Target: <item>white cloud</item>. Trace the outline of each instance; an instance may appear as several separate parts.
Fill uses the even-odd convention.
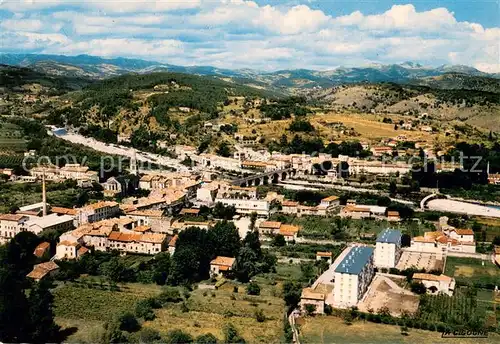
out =
[[[156,40],[152,41],[133,39],[93,39],[93,40],[81,42],[72,42],[57,49],[57,53],[74,55],[83,53],[93,55],[109,57],[124,56],[140,57],[154,59],[183,53],[183,43],[175,40]],[[46,51],[47,53],[52,51]]]
[[[34,32],[42,30],[44,28],[44,24],[40,20],[36,19],[8,19],[4,20],[0,23],[0,27],[7,30],[11,29],[15,29],[17,31],[30,32]]]

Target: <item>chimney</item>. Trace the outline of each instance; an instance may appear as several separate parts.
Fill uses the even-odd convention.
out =
[[[43,216],[47,216],[47,211],[46,194],[45,176],[45,169],[43,169],[42,180],[42,194],[43,212]]]

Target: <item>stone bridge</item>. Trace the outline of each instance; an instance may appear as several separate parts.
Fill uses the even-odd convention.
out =
[[[233,180],[232,183],[234,185],[243,187],[252,186],[266,185],[272,183],[277,183],[290,177],[295,175],[296,171],[292,168],[288,168],[286,169],[276,170],[268,172],[262,173],[257,174]]]

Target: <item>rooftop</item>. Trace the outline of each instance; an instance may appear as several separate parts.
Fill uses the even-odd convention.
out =
[[[382,243],[389,243],[396,244],[400,242],[401,240],[401,231],[392,229],[386,229],[380,233],[376,241]]]
[[[361,272],[372,256],[374,252],[374,248],[365,246],[358,246],[356,247],[352,247],[350,251],[339,264],[335,270],[335,272],[342,273],[357,275]]]
[[[325,294],[318,292],[315,291],[311,288],[305,288],[302,290],[301,299],[319,300],[324,301],[325,299]]]
[[[235,258],[231,257],[217,256],[217,257],[209,263],[212,265],[217,265],[230,267],[234,264],[235,260]]]
[[[14,221],[18,222],[22,220],[22,219],[27,217],[21,214],[0,214],[0,220],[5,221]]]
[[[31,226],[36,225],[42,228],[46,228],[49,227],[68,222],[73,222],[73,217],[68,215],[62,215],[60,216],[56,214],[49,214],[49,215],[37,218],[32,219],[27,222],[27,226]]]

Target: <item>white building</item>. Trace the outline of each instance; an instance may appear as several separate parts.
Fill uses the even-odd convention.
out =
[[[334,299],[334,306],[340,308],[346,308],[356,306],[358,302],[362,299],[375,273],[373,261],[374,251],[373,247],[359,246],[351,247],[349,252],[339,264],[335,270],[334,285],[334,289],[333,293]]]
[[[270,206],[270,202],[266,200],[252,199],[225,198],[217,198],[215,202],[220,202],[226,206],[233,206],[236,208],[236,212],[240,214],[250,214],[255,212],[258,215],[265,216],[269,216],[271,212]]]
[[[0,244],[4,244],[9,242],[13,237],[22,231],[26,231],[26,223],[29,219],[29,217],[24,215],[16,214],[0,214]]]
[[[104,201],[100,202],[94,203],[81,208],[77,209],[77,213],[75,219],[78,225],[100,221],[105,219],[110,218],[118,214],[120,210],[117,202],[109,201]]]
[[[26,222],[26,226],[27,230],[33,233],[38,235],[43,231],[51,230],[62,231],[67,231],[73,229],[73,217],[68,215],[60,215],[52,213],[46,216],[40,217],[35,217]]]
[[[443,293],[452,296],[455,288],[455,279],[451,277],[442,274],[438,276],[438,275],[429,274],[425,273],[415,273],[411,278],[415,281],[420,282],[427,288],[427,293],[434,294]]]
[[[398,230],[390,229],[386,229],[380,233],[376,241],[376,246],[375,250],[374,263],[377,268],[394,268],[397,264],[400,258],[402,253],[401,244],[401,232]]]
[[[314,290],[311,288],[304,288],[301,293],[300,308],[303,313],[307,313],[307,305],[314,305],[314,310],[313,314],[324,314],[325,294]]]
[[[235,262],[236,259],[232,257],[217,256],[215,259],[210,262],[210,271],[211,275],[216,276],[218,276],[224,274],[233,269]]]

